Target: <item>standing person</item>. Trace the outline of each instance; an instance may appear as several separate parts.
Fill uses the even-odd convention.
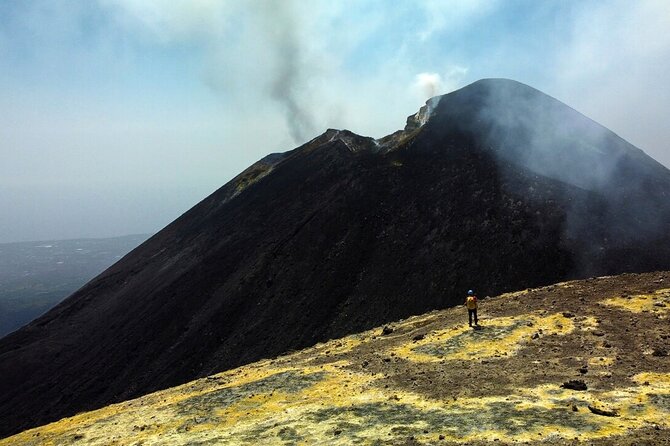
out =
[[[467,294],[466,300],[464,304],[468,308],[469,325],[471,328],[472,324],[473,314],[474,316],[474,322],[477,327],[478,323],[477,313],[478,303],[477,298],[473,290],[469,290]]]

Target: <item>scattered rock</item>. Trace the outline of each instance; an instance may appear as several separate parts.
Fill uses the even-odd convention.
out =
[[[562,315],[566,318],[573,318],[575,315],[573,313],[569,312],[563,312]]]
[[[424,334],[418,334],[412,338],[413,341],[417,341],[422,340],[426,337],[425,336]]]
[[[595,336],[601,337],[605,335],[605,333],[601,331],[597,330],[596,330],[591,333]]]
[[[618,411],[614,409],[612,410],[606,410],[597,408],[593,406],[589,405],[588,408],[592,413],[603,416],[613,417],[617,417],[619,416]]]
[[[445,438],[445,436],[443,435],[439,435],[439,440],[444,440]]]
[[[342,430],[338,429],[334,431],[334,435],[337,436],[341,434],[342,432]]]
[[[562,384],[560,387],[567,389],[575,390],[579,391],[583,391],[587,390],[587,386],[585,382],[582,380],[571,380]]]
[[[364,362],[363,360],[362,367],[365,368],[369,365],[369,363],[366,359]]]
[[[668,351],[665,349],[661,347],[656,347],[652,352],[652,356],[659,357],[664,357],[668,356]]]
[[[531,339],[537,339],[539,338],[539,334],[540,333],[536,332],[531,336]]]
[[[573,403],[571,408],[573,412],[577,412],[579,410],[577,406],[574,404]]]
[[[392,328],[389,326],[384,326],[382,331],[382,335],[388,335],[392,333],[393,333],[393,328]]]
[[[579,369],[579,373],[584,374],[586,374],[588,371],[588,367],[586,366],[584,366]]]

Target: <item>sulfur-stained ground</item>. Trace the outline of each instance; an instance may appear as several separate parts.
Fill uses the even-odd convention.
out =
[[[434,312],[390,324],[384,335],[379,328],[271,360],[267,360],[144,397],[66,419],[0,441],[0,445],[315,445],[376,445],[521,444],[670,445],[670,273],[655,273],[601,278],[555,285],[481,300],[479,329],[467,327],[467,314],[463,307]],[[584,382],[584,391],[561,385],[570,381]]]

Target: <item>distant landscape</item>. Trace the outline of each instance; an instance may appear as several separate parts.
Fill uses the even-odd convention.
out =
[[[54,241],[27,242],[0,244],[0,338],[14,331],[47,311],[147,239],[151,235],[144,234],[100,239],[86,239]]]

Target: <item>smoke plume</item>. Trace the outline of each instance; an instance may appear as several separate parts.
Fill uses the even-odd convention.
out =
[[[261,0],[257,2],[255,10],[261,20],[261,31],[266,34],[267,42],[272,48],[274,67],[272,71],[273,75],[269,85],[271,97],[277,101],[284,109],[286,122],[293,141],[298,144],[307,140],[312,133],[316,130],[311,117],[309,108],[304,101],[305,86],[308,80],[308,63],[303,62],[304,52],[297,30],[299,26],[293,8],[293,1],[271,2],[267,0]]]

